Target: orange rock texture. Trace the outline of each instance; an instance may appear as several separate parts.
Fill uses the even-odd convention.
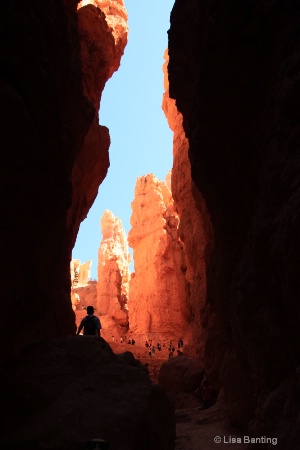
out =
[[[90,273],[92,261],[88,261],[85,263],[81,263],[81,261],[72,258],[70,266],[71,279],[72,287],[82,287],[87,285],[90,279]]]
[[[84,94],[91,102],[94,107],[93,119],[72,170],[72,182],[73,188],[72,205],[68,213],[68,224],[79,223],[85,218],[90,206],[96,198],[99,186],[105,177],[109,166],[109,160],[108,151],[110,143],[109,133],[106,127],[99,124],[99,111],[101,95],[106,82],[119,67],[121,58],[127,43],[128,28],[127,21],[127,13],[122,0],[114,1],[101,1],[94,0],[80,2],[77,8],[81,55]]]
[[[191,176],[191,166],[188,154],[189,146],[183,127],[183,118],[176,106],[175,100],[169,97],[168,66],[169,57],[167,49],[164,56],[165,62],[163,67],[164,77],[164,91],[162,106],[170,127],[174,134],[173,139],[173,162],[171,187],[174,204],[180,218],[178,233],[185,246],[185,259],[186,269],[185,276],[189,286],[188,304],[191,316],[191,326],[193,341],[190,346],[197,355],[203,360],[204,356],[204,347],[206,335],[206,329],[201,324],[207,320],[206,307],[206,272],[213,243],[213,233],[205,202]]]
[[[130,256],[126,234],[120,219],[114,216],[111,211],[106,210],[101,219],[102,239],[98,254],[98,272],[97,295],[97,313],[107,317],[101,321],[109,319],[110,325],[116,324],[126,328],[128,324],[128,309],[127,305],[128,301],[129,282],[130,274],[129,268]],[[114,333],[110,326],[110,336]]]
[[[159,339],[184,337],[189,338],[189,325],[190,315],[187,302],[189,287],[184,275],[186,270],[183,245],[178,236],[179,217],[174,208],[174,204],[170,189],[165,182],[160,181],[152,174],[137,178],[134,199],[132,203],[131,229],[128,236],[129,245],[133,248],[133,253],[135,273],[131,276],[130,285],[129,312],[130,331],[144,339],[155,338]]]

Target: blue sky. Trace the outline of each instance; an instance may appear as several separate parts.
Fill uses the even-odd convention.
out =
[[[110,158],[110,166],[106,177],[99,188],[98,195],[86,218],[81,224],[72,256],[82,262],[92,259],[91,279],[97,279],[98,250],[102,237],[100,226],[100,221],[105,209],[111,210],[115,216],[119,217],[127,234],[130,230],[131,204],[133,200],[136,178],[153,172],[157,178],[164,180],[167,173],[172,167],[172,143],[173,135],[161,108],[163,91],[163,54],[168,45],[167,31],[169,27],[169,20],[174,0],[154,0],[150,3],[142,0],[124,0],[128,15],[129,31],[128,42],[118,70],[106,84],[102,96],[100,108],[100,124],[108,127],[111,140],[109,152]]]

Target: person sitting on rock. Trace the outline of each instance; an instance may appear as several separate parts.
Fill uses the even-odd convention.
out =
[[[77,335],[79,335],[83,327],[83,334],[86,335],[96,335],[100,337],[100,329],[102,328],[100,320],[98,317],[94,315],[94,307],[92,306],[88,306],[87,309],[87,316],[83,318],[79,326],[77,331]]]

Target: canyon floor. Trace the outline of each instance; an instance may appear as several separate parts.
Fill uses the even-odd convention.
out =
[[[210,450],[219,449],[246,450],[249,448],[247,444],[243,442],[243,437],[230,427],[227,419],[223,400],[219,399],[215,405],[205,410],[200,400],[195,394],[185,393],[181,393],[174,399],[176,424],[176,443],[175,450]],[[160,352],[156,351],[155,355],[149,356],[147,347],[141,345],[115,342],[108,342],[115,354],[128,351],[132,352],[136,359],[139,359],[143,364],[147,363],[150,376],[154,383],[158,383],[158,376],[161,365],[168,360],[169,350],[165,347]],[[218,436],[221,440],[220,443],[214,441],[214,437],[218,442]],[[240,439],[243,443],[238,443]]]

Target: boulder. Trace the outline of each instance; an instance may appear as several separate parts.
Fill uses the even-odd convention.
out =
[[[199,387],[204,374],[204,364],[196,358],[189,358],[179,354],[178,356],[170,358],[167,362],[163,363],[160,370],[158,380],[160,385],[164,387],[169,392],[174,394],[182,392],[193,392]]]
[[[33,344],[27,347],[20,356],[3,367],[1,389],[2,407],[5,412],[2,422],[1,448],[19,450],[23,449],[82,450],[87,442],[97,438],[106,440],[110,445],[110,450],[155,450],[159,449],[174,450],[175,426],[172,407],[162,388],[151,384],[147,369],[129,352],[116,356],[104,339],[92,336],[70,336],[65,338],[50,340]]]

